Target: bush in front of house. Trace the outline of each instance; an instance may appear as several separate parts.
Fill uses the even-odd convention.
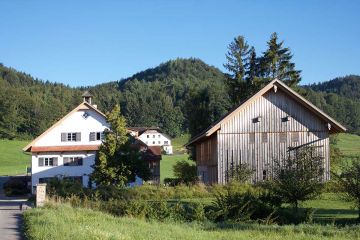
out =
[[[83,197],[89,194],[91,190],[83,187],[82,183],[79,181],[68,179],[62,178],[64,179],[58,178],[52,178],[47,184],[47,193],[51,196],[58,196],[66,198],[67,197],[71,196],[76,195],[80,197]]]
[[[30,191],[27,185],[27,181],[26,178],[22,178],[14,177],[15,178],[11,178],[6,182],[5,182],[3,186],[6,196],[15,196],[24,195],[30,193]]]

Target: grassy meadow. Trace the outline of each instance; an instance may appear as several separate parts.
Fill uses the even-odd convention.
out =
[[[26,167],[31,165],[30,159],[30,155],[23,153],[22,148],[28,144],[28,141],[16,140],[0,140],[0,176],[5,175],[9,175],[26,174]]]
[[[29,210],[24,213],[25,232],[28,239],[138,239],[196,239],[200,240],[225,239],[290,239],[294,240],[323,239],[360,239],[360,226],[356,225],[339,228],[334,225],[320,225],[316,224],[306,225],[292,225],[280,226],[276,225],[242,224],[228,224],[224,223],[220,224],[208,223],[185,223],[148,221],[141,219],[122,217],[115,217],[105,213],[82,208],[73,208],[66,204],[50,206],[46,208],[38,208]]]
[[[360,156],[360,136],[352,134],[340,133],[342,134],[338,134],[336,146],[340,149],[341,153],[346,156]]]

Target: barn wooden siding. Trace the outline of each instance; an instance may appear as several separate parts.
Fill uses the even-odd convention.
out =
[[[327,123],[322,120],[288,95],[280,90],[276,92],[272,89],[260,97],[235,114],[227,121],[222,124],[216,135],[217,137],[218,183],[226,183],[230,177],[227,174],[231,168],[242,163],[247,163],[251,168],[255,170],[253,181],[258,181],[262,179],[272,171],[268,170],[273,166],[274,159],[281,159],[285,157],[289,154],[289,148],[303,146],[314,146],[314,149],[325,159],[323,161],[325,172],[324,176],[327,181],[330,177],[329,170],[330,161],[329,156],[329,131]],[[199,152],[200,163],[205,162],[207,158],[213,163],[213,157],[209,158]],[[201,145],[201,151],[206,151],[206,147]],[[290,116],[289,121],[286,118]]]
[[[218,181],[218,164],[217,139],[217,134],[215,133],[210,137],[201,142],[198,142],[195,147],[196,147],[196,162],[198,171],[198,175],[202,178],[201,180],[206,183],[217,183]],[[206,174],[202,174],[205,173],[206,171]]]

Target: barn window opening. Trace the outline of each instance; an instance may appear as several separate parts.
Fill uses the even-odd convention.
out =
[[[268,134],[265,132],[263,132],[261,136],[262,138],[262,143],[267,143],[268,141]]]
[[[266,180],[267,176],[267,171],[265,170],[263,170],[263,180]]]
[[[254,142],[255,144],[255,133],[249,133],[249,143],[253,144]]]
[[[299,132],[292,132],[291,137],[292,142],[299,142]]]
[[[281,132],[279,133],[280,143],[286,143],[287,141],[287,133],[285,132]]]

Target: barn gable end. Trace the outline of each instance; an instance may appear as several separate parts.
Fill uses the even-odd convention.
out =
[[[195,146],[196,156],[199,175],[208,183],[225,183],[229,181],[232,169],[241,164],[248,164],[255,172],[252,181],[260,181],[268,177],[275,159],[282,159],[296,150],[305,146],[313,146],[320,156],[324,157],[325,181],[330,178],[329,134],[346,131],[344,127],[277,79],[267,85],[251,98],[220,119],[202,133],[191,140],[186,146]],[[216,160],[217,178],[211,177],[213,173],[215,152]],[[212,153],[210,158],[208,150]]]

